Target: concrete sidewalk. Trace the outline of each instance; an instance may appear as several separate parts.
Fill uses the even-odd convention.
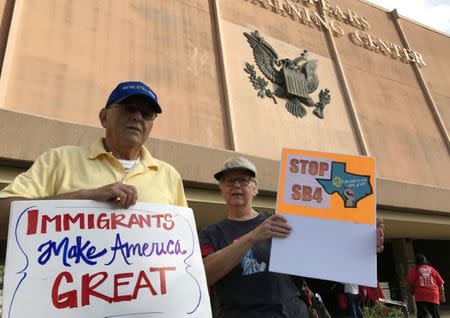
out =
[[[440,312],[440,314],[441,318],[450,318],[450,306],[444,306],[446,307],[441,307]]]
[[[450,306],[448,305],[444,305],[446,306],[441,306],[440,311],[440,317],[443,318],[450,318]],[[414,318],[417,316],[414,314],[410,314],[410,318]]]

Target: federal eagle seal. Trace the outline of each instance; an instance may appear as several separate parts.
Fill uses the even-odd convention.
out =
[[[257,95],[262,98],[267,97],[272,98],[275,104],[277,104],[276,97],[287,99],[285,106],[287,111],[296,117],[304,117],[307,113],[304,105],[315,108],[313,112],[316,116],[322,119],[324,118],[324,108],[330,101],[330,93],[329,89],[321,90],[319,94],[319,101],[315,103],[310,95],[317,90],[319,83],[317,72],[318,60],[308,60],[309,56],[308,51],[305,49],[301,55],[293,60],[287,58],[279,59],[276,52],[269,43],[267,43],[257,30],[251,33],[243,32],[253,51],[253,55],[257,66],[266,78],[277,86],[274,92],[267,88],[268,82],[263,78],[256,75],[255,67],[247,62],[244,71],[249,74],[249,78],[254,88],[258,91]]]

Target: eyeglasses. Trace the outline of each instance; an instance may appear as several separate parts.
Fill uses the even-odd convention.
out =
[[[236,180],[239,184],[239,185],[243,187],[248,185],[254,180],[250,177],[238,177],[234,178],[225,178],[220,181],[227,187],[231,187],[235,184]]]
[[[118,104],[114,104],[109,107],[110,108],[119,108],[125,110],[126,112],[131,114],[136,112],[137,110],[141,113],[142,118],[146,120],[153,121],[157,116],[157,114],[154,109],[150,108],[146,105],[133,103],[122,103]]]

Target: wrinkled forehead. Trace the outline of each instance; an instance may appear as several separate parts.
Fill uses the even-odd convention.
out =
[[[223,174],[222,179],[234,178],[244,176],[252,177],[252,176],[251,172],[245,169],[236,169],[234,170],[228,171]]]

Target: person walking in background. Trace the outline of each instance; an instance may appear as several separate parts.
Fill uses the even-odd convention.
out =
[[[426,257],[422,254],[417,254],[415,261],[416,266],[410,270],[407,277],[407,281],[410,285],[412,294],[414,295],[417,309],[417,318],[426,318],[429,314],[434,318],[440,318],[439,309],[439,304],[445,302],[444,282],[440,275],[433,267],[429,265]]]
[[[352,318],[362,318],[365,316],[364,315],[361,308],[359,304],[360,303],[359,294],[359,286],[356,284],[345,283],[344,286],[344,291],[348,301],[348,309],[349,313]]]

